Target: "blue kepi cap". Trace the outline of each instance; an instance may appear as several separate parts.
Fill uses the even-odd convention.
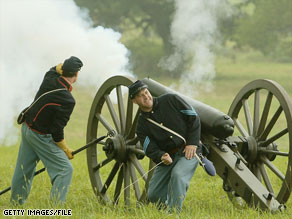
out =
[[[133,99],[139,92],[140,91],[145,88],[147,88],[149,87],[140,80],[137,80],[137,81],[133,83],[133,84],[128,87],[129,89],[129,93],[130,99]]]

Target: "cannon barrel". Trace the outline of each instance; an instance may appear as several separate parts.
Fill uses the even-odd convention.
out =
[[[227,137],[232,135],[234,130],[234,123],[232,119],[227,115],[220,111],[210,106],[179,93],[153,80],[149,78],[145,78],[141,80],[147,85],[152,95],[156,97],[165,94],[170,93],[174,93],[180,96],[195,109],[199,116],[201,121],[202,127],[202,133],[210,134],[216,138],[223,139]]]

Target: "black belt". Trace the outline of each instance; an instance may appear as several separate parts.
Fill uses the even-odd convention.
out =
[[[173,155],[177,153],[179,149],[184,148],[185,148],[185,145],[182,145],[182,146],[174,148],[167,152],[171,155]]]

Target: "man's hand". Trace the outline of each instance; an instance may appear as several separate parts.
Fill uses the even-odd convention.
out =
[[[196,152],[197,146],[193,145],[187,145],[183,151],[184,154],[185,152],[185,155],[186,159],[190,160],[191,159],[194,157]]]
[[[172,159],[168,153],[166,153],[162,155],[161,159],[163,163],[163,164],[168,165],[169,165],[173,162]]]
[[[72,154],[73,150],[71,148],[68,148],[64,149],[64,151],[67,156],[69,160],[70,158],[70,160],[74,158],[74,155]]]
[[[72,149],[70,149],[67,145],[65,140],[64,139],[59,142],[56,142],[56,143],[65,153],[70,160],[74,158],[73,154],[71,153],[73,152]]]

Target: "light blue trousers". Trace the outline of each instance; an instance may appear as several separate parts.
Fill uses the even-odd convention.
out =
[[[12,180],[11,189],[11,203],[23,204],[26,200],[29,194],[34,176],[34,174],[38,161],[41,160],[46,168],[50,177],[52,185],[51,192],[51,199],[59,203],[65,202],[66,197],[71,181],[73,172],[73,168],[71,163],[64,152],[54,142],[50,134],[43,135],[35,132],[28,128],[25,122],[22,126],[21,133],[22,137],[18,155],[17,162]]]
[[[173,163],[170,165],[161,165],[155,168],[153,176],[150,181],[148,192],[148,197],[151,202],[160,204],[164,204],[170,208],[175,209],[179,212],[181,211],[183,202],[185,198],[189,185],[191,179],[198,165],[198,159],[194,158],[190,160],[186,159],[184,154],[183,154],[181,149],[175,155],[173,159]]]

